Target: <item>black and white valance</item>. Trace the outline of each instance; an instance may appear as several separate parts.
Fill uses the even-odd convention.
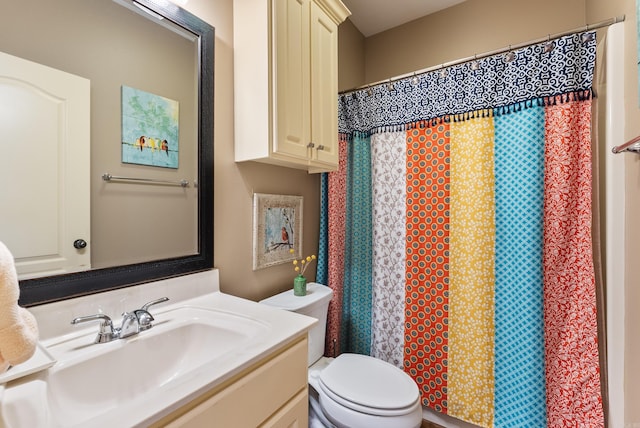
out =
[[[476,68],[469,62],[406,78],[393,82],[393,89],[383,84],[345,94],[339,95],[339,132],[348,134],[357,131],[368,133],[386,127],[397,126],[422,120],[427,120],[448,115],[455,115],[483,109],[501,108],[531,100],[550,98],[560,94],[574,93],[580,97],[591,95],[596,52],[596,41],[594,32],[572,34],[556,39],[552,50],[544,49],[548,42],[533,45],[512,51],[516,58],[507,62],[504,54],[478,59]]]

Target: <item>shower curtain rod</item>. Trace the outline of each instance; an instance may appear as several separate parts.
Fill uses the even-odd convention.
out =
[[[534,40],[515,45],[510,45],[507,47],[460,59],[444,63],[440,65],[430,67],[407,73],[350,89],[340,91],[338,95],[342,95],[360,90],[367,89],[378,85],[391,83],[402,79],[427,73],[432,71],[444,69],[447,67],[465,63],[508,52],[540,43],[565,36],[585,31],[594,30],[599,28],[606,27],[625,20],[625,15],[623,15],[612,18],[571,30],[559,33],[553,34]]]

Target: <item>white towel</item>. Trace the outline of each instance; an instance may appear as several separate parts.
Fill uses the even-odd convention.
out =
[[[36,321],[32,314],[18,305],[19,291],[19,285],[13,257],[8,248],[0,241],[0,373],[6,371],[10,365],[15,365],[26,361],[34,354],[38,339],[38,330]]]

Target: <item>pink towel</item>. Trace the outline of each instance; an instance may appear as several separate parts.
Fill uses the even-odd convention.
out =
[[[19,289],[17,274],[14,263],[14,258],[6,246],[0,241],[0,373],[6,371],[10,365],[15,365],[26,361],[34,354],[38,339],[38,330],[36,321],[32,314],[18,305]]]

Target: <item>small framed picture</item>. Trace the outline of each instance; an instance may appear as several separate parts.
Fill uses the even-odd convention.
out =
[[[127,163],[177,169],[179,164],[179,102],[174,100],[126,86],[122,86],[121,100],[122,104],[122,162]]]
[[[294,259],[301,258],[302,251],[303,197],[298,196],[263,194],[255,193],[253,201],[253,271],[271,266],[293,261]]]

